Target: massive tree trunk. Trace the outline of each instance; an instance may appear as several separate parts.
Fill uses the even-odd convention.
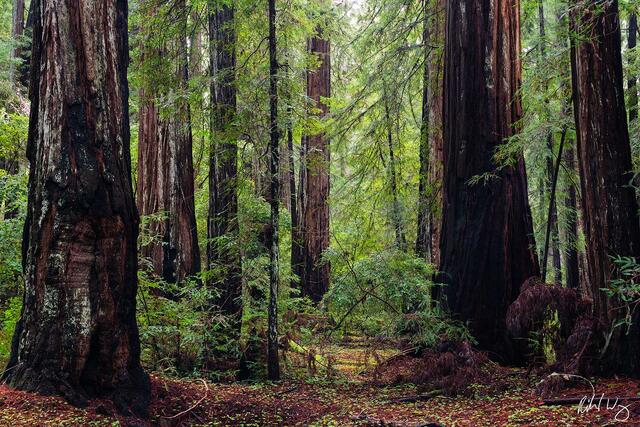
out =
[[[532,234],[532,224],[527,197],[527,183],[523,159],[519,156],[513,165],[499,169],[493,159],[495,150],[515,133],[514,126],[521,117],[521,106],[518,94],[520,83],[520,35],[519,2],[508,0],[462,0],[447,3],[446,26],[444,113],[444,206],[441,245],[441,269],[446,277],[446,304],[456,317],[469,322],[471,330],[482,348],[494,351],[508,359],[514,356],[505,333],[505,317],[508,306],[518,297],[521,284],[528,278],[540,274]],[[474,177],[488,173],[494,175],[475,183],[468,182]]]
[[[3,376],[9,385],[23,390],[62,395],[75,404],[84,404],[87,397],[109,395],[121,410],[133,409],[144,414],[149,400],[149,381],[140,364],[140,351],[136,316],[137,266],[136,245],[138,221],[132,190],[130,166],[127,67],[128,62],[127,1],[106,2],[51,0],[36,0],[33,37],[32,103],[27,154],[30,163],[29,200],[23,247],[25,286],[23,310],[15,331],[10,360]]]
[[[167,94],[158,93],[148,90],[141,93],[142,102],[139,117],[137,204],[141,215],[159,215],[150,222],[150,232],[156,237],[149,245],[142,247],[142,254],[150,259],[155,273],[169,283],[178,283],[200,271],[200,253],[198,245],[195,213],[190,105],[183,97],[175,97],[175,102],[160,108],[155,100]],[[171,48],[178,54],[175,66],[175,83],[177,91],[184,92],[188,87],[188,61],[185,5],[183,0],[177,4],[180,15],[177,19],[179,34],[178,39]],[[147,82],[146,87],[152,87],[154,82]],[[155,52],[151,54],[166,54],[166,52]],[[147,31],[157,31],[152,28]]]
[[[441,235],[443,197],[442,193],[443,173],[443,131],[442,127],[443,111],[443,72],[445,5],[444,0],[424,0],[424,10],[423,14],[425,20],[423,31],[424,56],[425,66],[423,80],[422,118],[420,148],[420,169],[418,223],[418,236],[416,242],[416,253],[436,265],[440,264],[440,233]]]
[[[330,157],[329,142],[324,133],[306,136],[305,159],[306,171],[305,175],[304,238],[304,265],[302,281],[302,296],[308,296],[313,302],[320,302],[328,288],[330,275],[330,266],[328,262],[322,259],[322,255],[329,245],[329,208],[328,201],[330,189],[330,180],[329,175]],[[321,110],[317,115],[322,119],[328,112],[328,106],[320,99],[330,97],[330,46],[329,41],[323,38],[321,29],[318,34],[310,39],[308,43],[308,51],[317,56],[319,61],[319,69],[307,71],[307,95],[313,104],[310,108]]]
[[[603,351],[601,368],[622,373],[640,374],[640,359],[634,355],[640,354],[640,317],[636,314],[630,331],[626,334],[623,326],[613,329],[613,324],[625,314],[618,308],[622,305],[619,300],[608,297],[601,289],[609,287],[611,280],[620,277],[610,257],[618,256],[640,257],[640,226],[638,222],[638,208],[633,189],[628,186],[632,169],[630,144],[624,98],[619,18],[617,1],[605,2],[590,0],[579,3],[574,11],[573,22],[579,38],[572,42],[572,77],[574,93],[574,106],[582,195],[582,205],[587,244],[588,274],[594,300],[594,313],[600,318],[607,333],[613,331],[608,344]]]
[[[236,116],[236,33],[233,2],[211,0],[209,16],[210,68],[211,75],[212,135],[209,182],[208,244],[207,255],[209,268],[217,272],[212,278],[212,283],[220,293],[217,303],[224,313],[230,317],[230,341],[240,334],[242,307],[241,297],[242,289],[242,273],[239,243],[237,184],[237,145],[235,124]]]
[[[276,9],[275,0],[269,0],[269,47],[270,69],[269,77],[270,119],[270,203],[271,207],[270,238],[270,264],[269,268],[270,276],[270,286],[268,312],[267,375],[269,380],[276,381],[280,379],[280,370],[278,348],[277,303],[279,283],[279,230],[280,176],[279,171],[280,159],[278,119],[278,81],[277,76],[278,72],[276,26]]]

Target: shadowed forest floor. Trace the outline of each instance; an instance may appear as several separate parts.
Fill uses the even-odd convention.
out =
[[[578,405],[547,406],[533,393],[539,379],[522,370],[493,366],[490,383],[473,384],[466,396],[451,397],[439,396],[427,398],[416,385],[405,383],[406,378],[413,376],[421,360],[400,354],[391,348],[374,351],[358,345],[331,348],[335,366],[328,378],[326,373],[304,379],[289,379],[277,384],[206,384],[201,380],[175,380],[152,375],[153,394],[149,421],[119,416],[109,401],[94,401],[86,410],[72,407],[59,398],[38,396],[0,386],[0,425],[23,426],[346,426],[425,426],[435,422],[447,426],[556,426],[623,425],[614,419],[627,419],[626,425],[640,426],[640,402],[609,402],[609,410],[604,399],[599,409],[594,407],[587,413],[578,414]],[[593,379],[597,395],[593,403],[597,404],[601,394],[607,397],[627,397],[640,395],[640,381],[620,379]],[[592,396],[591,386],[586,383],[563,391],[553,398]],[[383,362],[376,370],[376,360]]]

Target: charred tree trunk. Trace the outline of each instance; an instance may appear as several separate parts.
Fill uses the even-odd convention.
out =
[[[189,103],[179,96],[170,106],[159,108],[154,100],[167,94],[143,91],[141,99],[138,153],[137,205],[141,215],[159,215],[150,224],[150,232],[157,238],[141,249],[142,254],[150,259],[155,273],[168,283],[178,283],[200,271],[200,254],[197,237],[194,196],[194,178],[192,152],[192,135]],[[177,60],[175,64],[175,85],[178,92],[185,92],[188,88],[188,64],[186,14],[184,0],[178,2],[179,39],[170,47],[177,52]],[[144,86],[153,87],[153,82],[149,82]],[[168,52],[154,52],[153,54],[165,54]]]
[[[638,117],[638,102],[637,79],[637,75],[630,75],[628,78],[629,104],[629,123],[634,122]],[[628,49],[631,51],[636,48],[638,31],[637,15],[635,13],[631,13],[629,17],[628,38]]]
[[[236,107],[236,43],[235,12],[233,3],[213,0],[210,4],[209,26],[212,85],[211,89],[212,121],[212,135],[209,182],[208,247],[207,254],[209,269],[220,271],[212,280],[212,285],[218,289],[220,295],[216,303],[231,320],[231,340],[238,336],[240,332],[242,308],[242,273],[239,243],[237,184],[237,142],[235,133]]]
[[[271,213],[270,236],[270,286],[268,312],[268,337],[267,360],[267,376],[269,380],[276,381],[280,379],[280,370],[278,349],[277,304],[279,281],[279,229],[280,179],[279,172],[280,160],[278,118],[278,72],[276,26],[276,11],[275,0],[269,0],[269,47],[270,69],[269,79],[270,83],[269,91],[270,103],[270,196]]]
[[[23,246],[25,285],[23,310],[15,332],[10,359],[3,376],[11,387],[46,394],[61,394],[74,404],[85,404],[88,397],[108,395],[122,411],[134,410],[144,415],[149,401],[150,383],[140,364],[140,350],[136,316],[137,267],[136,246],[138,219],[132,191],[130,162],[127,70],[128,58],[127,1],[108,2],[36,0],[34,13],[31,112],[27,156],[30,162],[29,199]]]
[[[303,296],[307,296],[316,303],[322,299],[329,286],[330,266],[328,262],[322,259],[322,255],[329,245],[329,208],[328,201],[330,190],[330,182],[329,173],[330,157],[329,142],[324,133],[306,136],[305,164],[306,168],[305,178],[304,235],[304,267],[301,287]],[[310,39],[308,45],[308,51],[319,57],[319,69],[307,72],[307,95],[313,104],[311,108],[320,110],[319,116],[324,117],[328,112],[328,106],[320,99],[330,97],[330,46],[329,41],[324,39],[320,29],[317,35]]]
[[[532,222],[528,203],[526,174],[522,158],[518,158],[515,165],[498,169],[492,156],[496,148],[514,133],[514,126],[521,117],[521,106],[518,96],[520,84],[520,26],[518,1],[498,0],[463,0],[447,3],[446,24],[444,131],[444,209],[441,245],[441,268],[448,282],[444,290],[448,307],[456,317],[469,322],[471,330],[482,348],[494,351],[508,359],[516,358],[506,336],[505,317],[508,306],[518,297],[521,284],[528,278],[540,274],[532,233]],[[497,175],[475,184],[469,183],[470,178],[488,173]]]
[[[640,317],[636,313],[630,331],[612,325],[624,316],[617,307],[621,305],[620,301],[608,297],[601,289],[610,287],[610,281],[619,276],[612,262],[612,256],[640,257],[640,227],[638,221],[638,208],[633,189],[628,186],[632,168],[630,144],[624,100],[621,48],[621,39],[617,1],[605,2],[590,0],[578,4],[573,17],[573,24],[580,37],[572,42],[572,74],[575,118],[582,193],[582,205],[587,245],[588,273],[594,300],[594,312],[600,319],[607,333],[611,333],[603,350],[601,361],[603,370],[631,374],[640,374],[640,359],[632,355],[640,354]]]

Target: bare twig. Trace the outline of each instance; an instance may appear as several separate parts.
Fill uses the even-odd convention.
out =
[[[161,418],[168,419],[175,419],[183,416],[192,411],[197,407],[206,399],[208,395],[209,389],[208,385],[206,381],[202,379],[198,379],[204,384],[205,388],[205,392],[201,399],[200,399],[193,405],[189,408],[175,415],[168,417],[164,416]]]

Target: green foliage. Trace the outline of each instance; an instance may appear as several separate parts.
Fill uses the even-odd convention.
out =
[[[338,258],[337,254],[328,254],[333,266],[339,269],[335,277],[333,286],[325,298],[331,316],[343,330],[364,333],[365,335],[392,338],[405,337],[417,347],[431,347],[441,340],[472,340],[463,324],[450,320],[431,299],[431,294],[434,287],[439,285],[431,281],[435,269],[423,260],[395,250],[386,250],[372,255],[354,263]]]
[[[640,302],[640,265],[636,259],[632,257],[615,256],[611,259],[618,273],[610,282],[609,287],[601,290],[610,298],[613,298],[620,303],[617,312],[622,313],[617,321],[613,324],[614,329],[621,326],[630,327],[636,310]]]

